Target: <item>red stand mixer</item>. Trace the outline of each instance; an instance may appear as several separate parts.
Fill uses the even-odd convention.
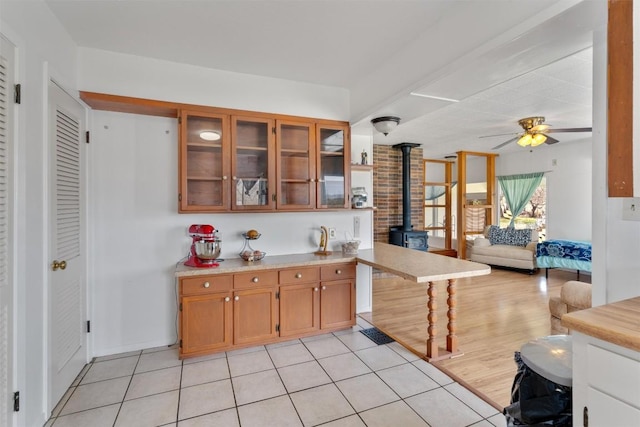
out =
[[[217,231],[212,225],[200,224],[194,224],[189,227],[188,232],[190,236],[193,240],[191,246],[189,255],[187,260],[184,264],[192,267],[207,268],[220,266],[217,260],[220,254],[220,239],[216,236]]]

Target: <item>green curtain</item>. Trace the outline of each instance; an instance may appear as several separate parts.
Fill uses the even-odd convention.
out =
[[[508,226],[513,228],[515,219],[524,209],[526,205],[531,198],[537,188],[540,185],[544,172],[538,172],[536,173],[522,174],[506,176],[498,176],[498,181],[506,199],[508,205],[512,213],[512,217]]]

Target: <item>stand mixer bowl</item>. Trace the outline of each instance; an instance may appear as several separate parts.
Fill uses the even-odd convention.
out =
[[[221,251],[219,241],[215,240],[201,240],[193,242],[196,256],[203,262],[211,262],[218,258]]]

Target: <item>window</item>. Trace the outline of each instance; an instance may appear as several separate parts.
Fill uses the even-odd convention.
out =
[[[520,229],[532,228],[538,231],[540,241],[545,240],[546,230],[546,207],[547,195],[546,178],[543,177],[541,183],[536,189],[534,193],[522,212],[518,215],[514,221],[515,228]],[[500,227],[507,227],[512,218],[512,214],[503,194],[501,190],[499,212]]]

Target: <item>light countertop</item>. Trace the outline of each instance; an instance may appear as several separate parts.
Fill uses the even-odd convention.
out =
[[[636,351],[640,351],[640,296],[629,299],[562,315],[562,324],[572,330]]]
[[[197,268],[184,266],[181,262],[176,268],[175,273],[176,277],[184,277],[201,275],[230,273],[269,269],[285,268],[299,266],[308,266],[356,261],[419,283],[490,274],[491,268],[483,264],[415,250],[382,243],[375,243],[373,249],[360,250],[356,256],[345,256],[340,252],[335,252],[331,255],[298,254],[271,256],[267,256],[260,261],[246,262],[239,258],[230,259],[220,262],[219,267],[207,268]]]

